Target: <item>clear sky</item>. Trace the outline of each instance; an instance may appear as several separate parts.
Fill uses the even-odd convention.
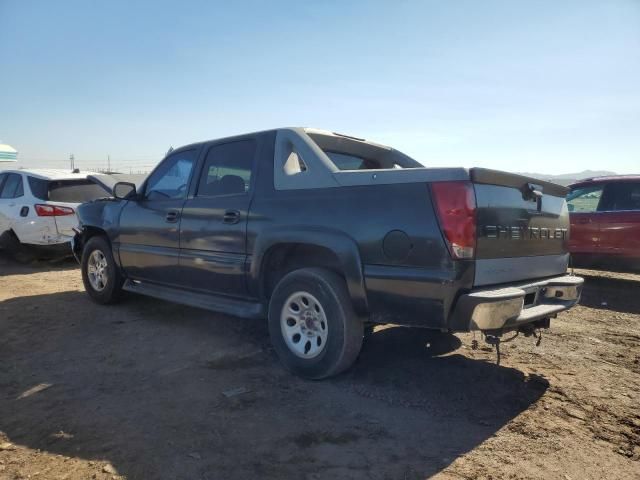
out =
[[[72,151],[79,166],[103,165],[109,153],[114,165],[149,165],[160,159],[169,146],[280,126],[312,126],[364,137],[394,146],[429,166],[479,166],[516,171],[556,173],[598,169],[640,173],[640,0],[458,1],[210,1],[44,1],[0,0],[0,140],[15,146],[24,165],[66,166]]]

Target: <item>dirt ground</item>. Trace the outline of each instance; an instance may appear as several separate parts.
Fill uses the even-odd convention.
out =
[[[580,306],[556,319],[537,348],[533,339],[521,337],[503,346],[503,364],[497,367],[492,349],[471,350],[472,335],[433,335],[400,327],[379,328],[367,341],[356,366],[338,378],[312,383],[291,376],[280,367],[269,344],[265,323],[224,316],[132,295],[119,305],[104,308],[91,303],[83,291],[79,271],[74,264],[20,266],[0,256],[0,479],[245,479],[249,478],[304,479],[414,479],[537,478],[571,480],[640,478],[640,276],[582,271],[588,281]]]

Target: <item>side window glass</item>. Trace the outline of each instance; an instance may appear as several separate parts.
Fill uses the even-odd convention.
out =
[[[584,213],[593,212],[597,211],[600,200],[602,196],[603,186],[592,186],[588,187],[578,188],[570,192],[567,196],[567,201],[569,212]]]
[[[208,152],[204,164],[196,196],[213,196],[243,194],[249,190],[251,183],[252,172],[256,150],[256,142],[251,139],[211,146]]]
[[[190,175],[194,165],[196,156],[196,150],[188,150],[171,155],[165,159],[161,165],[152,173],[147,182],[145,197],[150,200],[182,199],[186,197]]]
[[[628,206],[627,210],[631,210],[640,211],[640,183],[636,184],[628,184],[630,185],[628,201],[627,207]]]
[[[30,176],[27,177],[32,195],[41,200],[49,200],[49,183],[48,181]]]
[[[285,162],[283,167],[285,174],[289,175],[293,175],[307,171],[307,167],[303,160],[301,155],[297,152],[292,150]]]
[[[21,175],[18,175],[18,183],[14,194],[14,198],[22,197],[24,194],[24,192],[23,179]]]
[[[607,211],[625,211],[640,210],[640,183],[624,182],[610,183],[605,190],[605,192],[600,210]]]
[[[8,174],[4,173],[0,173],[0,192],[1,192],[3,188],[3,184]]]
[[[24,192],[23,187],[22,176],[18,174],[9,174],[6,179],[3,186],[0,192],[0,198],[7,199],[11,198],[15,198],[23,196]]]

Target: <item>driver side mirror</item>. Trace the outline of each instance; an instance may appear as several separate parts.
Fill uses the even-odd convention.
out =
[[[113,190],[113,196],[117,199],[122,199],[129,200],[134,198],[137,193],[135,184],[128,182],[119,182],[114,185]]]

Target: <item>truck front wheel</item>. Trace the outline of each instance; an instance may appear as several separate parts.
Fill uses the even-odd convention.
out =
[[[81,266],[82,277],[85,288],[91,299],[97,303],[102,304],[107,304],[116,302],[121,296],[123,281],[122,277],[114,260],[109,242],[104,237],[98,236],[93,236],[86,244],[83,248]]]
[[[303,268],[289,273],[278,282],[270,299],[268,316],[270,337],[275,350],[282,363],[292,372],[302,377],[312,379],[320,379],[336,375],[350,367],[356,359],[361,349],[363,336],[363,323],[353,309],[345,280],[334,272],[321,268]]]

